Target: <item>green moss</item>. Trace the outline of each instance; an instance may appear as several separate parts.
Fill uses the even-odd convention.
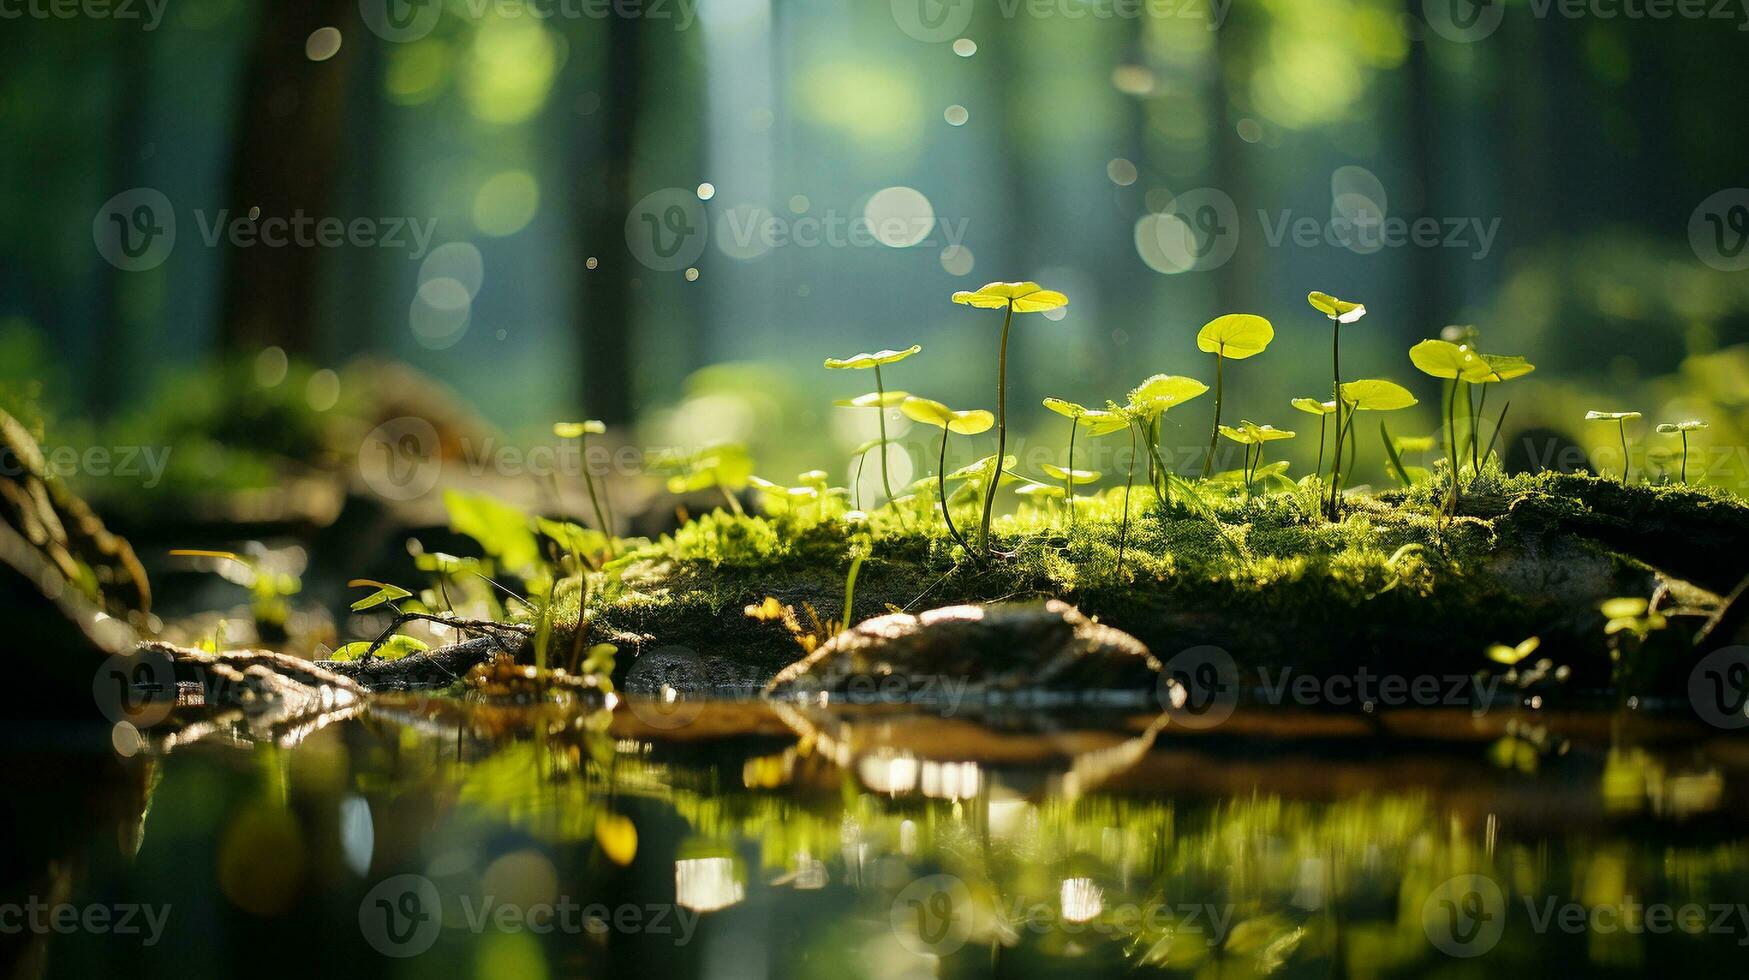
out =
[[[1618,594],[1650,594],[1656,570],[1718,592],[1744,571],[1741,556],[1749,546],[1749,508],[1732,496],[1704,488],[1632,486],[1581,476],[1506,477],[1494,472],[1478,485],[1455,520],[1434,516],[1437,488],[1352,497],[1341,523],[1325,522],[1298,493],[1205,499],[1220,527],[1180,506],[1162,511],[1150,493],[1135,493],[1123,564],[1118,566],[1122,489],[1087,500],[1073,529],[1061,512],[1027,508],[994,523],[993,544],[1015,557],[986,563],[971,562],[927,511],[904,521],[884,510],[863,523],[710,514],[615,563],[589,609],[592,633],[686,647],[756,668],[781,666],[797,653],[779,628],[745,618],[743,608],[770,595],[790,604],[811,604],[822,619],[839,618],[853,535],[872,535],[874,551],[861,569],[853,618],[958,603],[1055,596],[1136,635],[1163,657],[1204,642],[1227,647],[1242,663],[1294,665],[1303,669],[1418,664],[1418,669],[1468,671],[1480,666],[1486,645],[1543,634],[1545,651],[1593,680],[1609,672],[1595,600]]]

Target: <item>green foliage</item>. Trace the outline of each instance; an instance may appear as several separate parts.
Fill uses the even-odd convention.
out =
[[[541,560],[541,554],[528,515],[518,508],[481,494],[471,494],[451,489],[445,491],[443,498],[451,530],[471,538],[504,569],[525,578],[533,575]]]
[[[348,586],[377,586],[377,590],[370,595],[351,604],[350,609],[354,612],[362,612],[412,596],[410,591],[390,584],[373,582],[365,580],[354,580]]]
[[[396,660],[411,655],[428,651],[428,646],[417,638],[397,634],[390,637],[370,655],[385,660]],[[364,658],[371,645],[369,641],[357,641],[346,644],[332,652],[330,659],[338,661],[352,661]]]

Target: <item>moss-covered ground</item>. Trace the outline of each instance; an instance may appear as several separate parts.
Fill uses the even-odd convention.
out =
[[[745,608],[770,596],[827,620],[843,618],[846,580],[855,548],[867,551],[855,583],[852,619],[959,603],[1058,597],[1140,638],[1163,660],[1192,645],[1217,644],[1243,665],[1282,665],[1305,671],[1469,672],[1486,665],[1486,647],[1541,636],[1545,655],[1572,667],[1581,682],[1608,682],[1612,655],[1598,603],[1614,596],[1650,597],[1661,584],[1671,587],[1668,605],[1708,612],[1749,569],[1749,506],[1727,493],[1702,487],[1622,485],[1584,475],[1490,476],[1471,488],[1455,518],[1439,514],[1439,487],[1350,495],[1340,522],[1325,520],[1309,493],[1292,489],[1250,499],[1230,491],[1162,505],[1141,482],[1132,492],[1126,533],[1122,487],[1079,501],[1073,526],[1060,502],[996,519],[991,545],[1011,556],[974,560],[949,536],[938,511],[882,509],[857,522],[800,511],[768,516],[704,515],[614,563],[591,594],[590,635],[639,647],[677,645],[758,676],[795,659],[798,651],[780,626],[745,616]],[[962,532],[976,527],[974,508],[954,510]]]

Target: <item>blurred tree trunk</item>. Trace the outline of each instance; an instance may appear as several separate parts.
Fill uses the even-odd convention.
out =
[[[112,72],[115,84],[108,180],[113,193],[136,186],[145,138],[143,128],[146,115],[149,74],[149,43],[154,36],[119,30],[114,33]],[[101,413],[117,409],[119,395],[131,389],[128,367],[133,352],[128,340],[133,333],[126,301],[130,273],[110,269],[103,286],[103,315],[98,326],[100,338],[94,352],[94,381],[85,392],[87,403]]]
[[[583,130],[596,137],[594,152],[579,154],[585,159],[576,196],[581,255],[596,257],[599,266],[593,270],[578,269],[580,301],[575,305],[583,383],[582,402],[586,415],[613,424],[627,423],[632,417],[634,376],[630,337],[633,314],[632,280],[641,271],[625,246],[625,221],[632,208],[633,157],[639,133],[645,56],[641,18],[611,17],[604,19],[606,64],[599,76],[601,104],[599,124]]]
[[[253,225],[274,218],[291,220],[301,215],[313,220],[330,217],[342,130],[347,68],[372,37],[357,18],[357,4],[348,0],[300,0],[260,4],[255,37],[244,68],[244,85],[234,137],[226,222],[249,221],[253,209],[258,209]],[[224,350],[245,351],[276,344],[293,353],[309,353],[316,330],[317,280],[323,249],[311,243],[270,247],[259,241],[246,248],[225,245],[227,258],[220,336]],[[345,40],[339,52],[324,62],[311,61],[304,50],[308,36],[322,26],[339,28]]]

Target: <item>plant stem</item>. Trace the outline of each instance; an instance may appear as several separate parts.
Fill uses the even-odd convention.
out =
[[[1066,493],[1069,511],[1069,523],[1072,528],[1075,523],[1075,494],[1074,489],[1075,469],[1074,446],[1079,416],[1071,419],[1071,433],[1068,446],[1068,472],[1065,482]]]
[[[966,552],[975,558],[975,554],[955,526],[952,520],[950,510],[945,492],[945,454],[950,431],[944,424],[943,429],[943,436],[938,463],[938,492],[942,507],[943,515],[950,533]]]
[[[1625,435],[1625,419],[1618,419],[1618,431],[1620,435],[1623,452],[1623,471],[1621,479],[1624,486],[1628,484],[1630,468],[1630,463],[1628,454],[1627,441]]]
[[[1318,451],[1318,457],[1315,475],[1321,477],[1322,473],[1322,465],[1328,415],[1320,413],[1320,435]]]
[[[1474,473],[1473,479],[1480,474],[1480,458],[1486,458],[1485,454],[1479,455],[1480,448],[1478,427],[1483,417],[1489,389],[1485,384],[1482,389],[1481,398],[1472,415],[1472,436],[1471,440],[1472,456],[1472,462]],[[1475,385],[1471,385],[1472,390]]]
[[[1013,302],[1010,298],[1006,309],[999,350],[998,402],[997,417],[998,441],[994,469],[986,491],[980,533],[980,545],[987,556],[989,552],[989,530],[992,518],[994,501],[1004,463],[1005,443],[1006,354],[1013,311]]]
[[[719,489],[729,504],[732,511],[736,517],[745,516],[745,511],[732,491],[725,485],[718,481]]]
[[[1682,443],[1681,478],[1681,483],[1686,484],[1686,460],[1688,453],[1688,448],[1686,430],[1680,431]]]
[[[1451,382],[1446,408],[1446,418],[1448,457],[1451,470],[1450,474],[1451,488],[1448,498],[1448,506],[1451,514],[1455,516],[1458,499],[1458,461],[1455,422],[1455,403],[1459,381],[1455,376]]]
[[[1333,337],[1332,356],[1334,381],[1333,396],[1335,403],[1335,443],[1333,449],[1329,511],[1330,519],[1335,520],[1339,518],[1340,494],[1343,400],[1341,390],[1341,377],[1339,355],[1339,344],[1341,321],[1339,316],[1333,318]]]
[[[885,420],[886,409],[884,401],[884,385],[880,367],[878,363],[874,368],[879,403],[877,409],[879,420],[879,434],[881,441],[881,471],[883,488],[890,503],[894,496],[890,485],[888,474],[888,450]]]
[[[587,434],[579,436],[580,450],[584,480],[596,517],[598,526],[606,538],[610,554],[618,557],[613,544],[614,536],[614,529],[606,516],[598,496],[593,475],[588,465],[587,448]]]
[[[1222,349],[1217,349],[1217,358],[1216,397],[1215,402],[1216,406],[1209,450],[1201,475],[1206,480],[1211,474],[1213,460],[1217,452],[1220,423],[1222,412],[1224,354]]]
[[[854,506],[858,510],[862,510],[860,494],[863,472],[866,461],[866,452],[858,456],[858,463],[856,475],[855,498]]]
[[[1127,531],[1130,514],[1130,497],[1134,479],[1135,443],[1135,429],[1133,424],[1129,427],[1131,451],[1129,459],[1128,472],[1124,497],[1123,512],[1120,531],[1120,542],[1118,560],[1118,571],[1121,578],[1127,539]]]

